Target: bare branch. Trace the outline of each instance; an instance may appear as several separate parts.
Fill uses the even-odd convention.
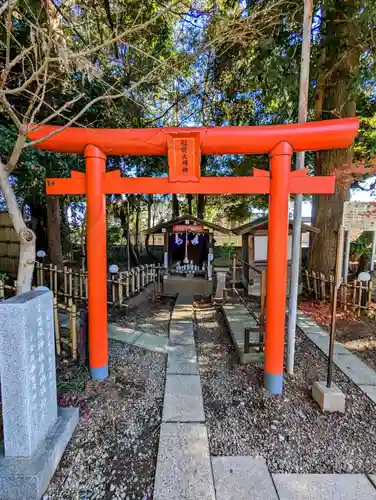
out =
[[[5,95],[3,95],[0,91],[0,103],[2,104],[5,111],[12,120],[16,126],[19,130],[22,128],[22,124],[17,115],[8,101]]]
[[[37,124],[36,125],[29,128],[29,133],[30,132],[36,129],[41,125],[46,124],[58,116],[64,111],[83,98],[86,95],[83,93],[81,93],[74,98],[67,102],[57,110],[53,113]],[[44,101],[41,99],[39,104],[43,104]],[[33,122],[31,119],[31,123]]]
[[[25,134],[26,130],[21,131],[20,130],[10,158],[5,166],[6,172],[9,174],[14,170],[17,164],[25,144],[26,140],[26,136]]]
[[[44,137],[40,139],[25,144],[25,148],[34,146],[46,140],[72,125],[75,121],[79,119],[91,106],[98,102],[102,100],[109,99],[119,99],[120,97],[124,97],[124,93],[120,93],[113,95],[105,95],[99,96],[94,99],[84,106],[77,115],[60,128],[51,132]],[[40,124],[37,124],[32,130],[37,129]]]
[[[79,113],[78,113],[64,125],[60,128],[51,132],[44,137],[40,139],[25,144],[25,148],[34,146],[57,134],[58,133],[72,125],[75,122],[94,104],[100,101],[105,100],[113,100],[121,98],[126,96],[125,92],[111,95],[105,95],[99,96],[92,100],[81,109]],[[148,81],[152,74],[156,72],[161,68],[158,66],[152,70],[146,75],[138,81],[133,84],[126,92],[129,93],[139,86]],[[35,126],[33,130],[35,130],[40,124]]]

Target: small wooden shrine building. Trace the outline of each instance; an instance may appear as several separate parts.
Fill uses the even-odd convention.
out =
[[[253,265],[257,265],[258,268],[266,268],[268,241],[268,217],[264,216],[232,229],[235,234],[242,238],[241,259],[246,263]],[[301,247],[309,247],[309,233],[318,233],[320,230],[308,224],[302,223],[301,230]],[[289,225],[288,248],[288,261],[291,261],[292,237],[293,219],[289,219]],[[248,266],[243,265],[243,274],[242,281],[247,290],[250,278]],[[288,269],[288,282],[289,280],[289,267]]]
[[[214,255],[214,247],[216,239],[216,234],[225,235],[234,237],[232,230],[203,220],[191,215],[183,215],[179,217],[159,224],[146,230],[145,233],[150,241],[150,235],[158,236],[157,240],[163,243],[163,260],[164,268],[172,275],[203,277],[210,281],[212,280],[212,262]]]

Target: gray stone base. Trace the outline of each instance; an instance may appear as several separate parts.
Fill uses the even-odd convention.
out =
[[[78,422],[79,416],[79,410],[76,408],[59,408],[58,419],[37,451],[30,459],[24,458],[5,458],[2,451],[0,454],[0,496],[1,500],[39,500],[46,490]]]
[[[328,412],[338,412],[345,413],[345,396],[343,392],[333,383],[332,383],[330,388],[327,387],[326,382],[321,381],[317,381],[313,383],[312,393],[313,399],[317,402],[322,410]]]

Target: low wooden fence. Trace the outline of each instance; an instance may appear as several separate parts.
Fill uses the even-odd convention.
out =
[[[36,263],[35,275],[32,287],[39,286],[47,286],[53,293],[53,306],[56,354],[60,356],[64,354],[74,360],[78,360],[79,343],[78,339],[79,333],[78,320],[84,311],[78,310],[83,308],[78,308],[77,304],[84,306],[88,298],[87,271],[83,269],[66,268],[60,269],[53,265],[44,265],[40,263]],[[153,265],[138,266],[127,272],[120,272],[111,276],[107,281],[108,289],[108,304],[125,308],[127,299],[135,295],[151,283],[159,285],[162,275],[162,266]],[[0,280],[0,301],[18,294],[18,286],[16,280],[11,285]],[[60,320],[64,315],[64,323]]]
[[[372,281],[364,282],[357,280],[350,282],[341,282],[338,292],[338,305],[345,310],[352,310],[359,318],[362,312],[370,313],[374,314],[374,309],[370,307],[372,300]],[[312,271],[310,273],[306,270],[303,274],[303,293],[318,300],[332,300],[334,285],[334,275],[328,277],[323,274]]]
[[[70,357],[75,361],[78,357],[78,327],[77,320],[80,314],[77,310],[77,307],[69,297],[67,303],[58,303],[58,299],[55,294],[53,297],[53,304],[54,326],[55,337],[56,355],[61,356],[63,352],[65,355]],[[0,281],[0,301],[18,294],[17,285],[17,281],[12,285]],[[67,326],[62,328],[59,314],[65,313],[67,320]]]
[[[35,276],[35,282],[36,286],[48,286],[56,296],[66,304],[68,304],[69,298],[75,302],[80,301],[87,301],[88,297],[88,283],[87,270],[70,268],[65,266],[62,270],[53,264],[45,265],[41,263],[36,263]],[[134,268],[129,271],[124,271],[113,274],[107,279],[108,297],[108,304],[122,307],[126,306],[126,299],[135,295],[151,283],[159,284],[161,280],[162,270],[162,266],[153,264],[149,265],[142,265]]]

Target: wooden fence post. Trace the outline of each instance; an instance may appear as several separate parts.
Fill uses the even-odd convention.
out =
[[[53,308],[54,318],[55,338],[56,352],[57,356],[60,356],[61,354],[60,333],[59,316],[58,310],[57,297],[53,295]]]

